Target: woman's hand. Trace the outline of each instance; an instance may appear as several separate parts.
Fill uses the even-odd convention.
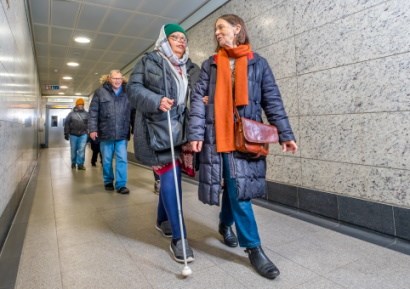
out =
[[[203,103],[206,105],[207,105],[209,100],[209,96],[204,96],[202,99]]]
[[[293,140],[291,141],[286,141],[282,143],[282,152],[292,152],[294,155],[297,152],[298,148],[297,144]]]
[[[190,142],[192,150],[195,152],[200,152],[202,149],[203,141],[192,141]]]
[[[95,141],[98,136],[98,132],[91,132],[89,135],[92,140]]]
[[[171,109],[174,103],[174,100],[167,97],[163,97],[161,100],[159,108],[161,111],[165,112]]]

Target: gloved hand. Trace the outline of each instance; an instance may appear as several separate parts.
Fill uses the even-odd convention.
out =
[[[68,142],[69,138],[69,134],[64,134],[65,141],[66,139]]]

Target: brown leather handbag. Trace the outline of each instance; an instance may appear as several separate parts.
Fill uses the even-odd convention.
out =
[[[236,150],[245,153],[249,154],[253,158],[257,158],[263,156],[267,156],[269,152],[269,143],[276,143],[279,141],[278,132],[277,128],[272,125],[266,124],[242,117],[241,118],[235,106],[235,146]]]

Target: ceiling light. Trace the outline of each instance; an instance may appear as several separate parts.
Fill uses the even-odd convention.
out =
[[[76,37],[74,40],[79,43],[84,43],[82,44],[90,43],[91,40],[90,39],[86,37],[80,36],[81,37]]]
[[[65,80],[72,80],[72,77],[70,76],[63,76],[62,78]]]
[[[67,65],[72,67],[76,67],[79,66],[79,63],[75,62],[68,62]]]
[[[62,92],[57,93],[60,95],[64,95],[64,93]]]
[[[59,87],[61,88],[59,89],[67,89],[68,87],[69,86],[63,85]]]
[[[75,95],[83,95],[80,93],[75,93]]]

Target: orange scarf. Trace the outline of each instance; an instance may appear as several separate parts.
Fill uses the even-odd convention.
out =
[[[248,77],[247,72],[248,58],[252,60],[253,56],[250,45],[241,45],[235,48],[221,48],[216,55],[217,71],[215,98],[215,119],[216,141],[217,152],[229,152],[235,150],[234,141],[234,120],[233,116],[234,102],[233,96],[234,97],[236,106],[248,105]],[[232,85],[231,72],[229,58],[235,59],[234,88],[234,93],[232,90]]]

